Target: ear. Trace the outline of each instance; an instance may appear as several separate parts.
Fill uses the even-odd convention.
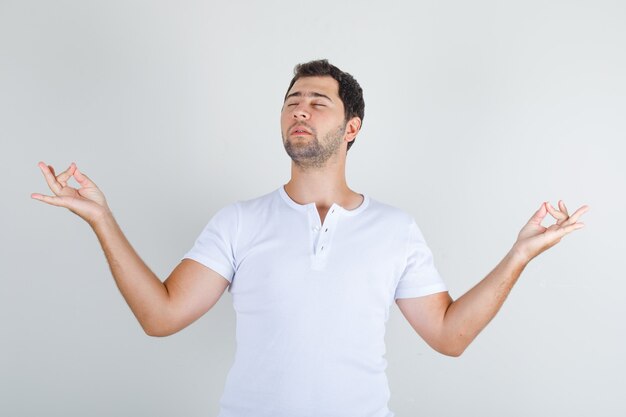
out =
[[[346,142],[352,142],[356,137],[359,132],[361,127],[361,123],[362,123],[360,118],[356,116],[350,119],[346,125],[345,134],[344,138]]]

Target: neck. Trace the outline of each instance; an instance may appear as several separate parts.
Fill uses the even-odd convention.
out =
[[[300,204],[308,204],[314,202],[319,210],[327,209],[334,203],[338,204],[348,210],[356,208],[361,204],[363,199],[361,195],[353,191],[348,187],[345,176],[345,155],[342,157],[330,158],[324,166],[320,167],[302,167],[292,162],[291,169],[291,179],[285,186],[285,190],[292,200]]]

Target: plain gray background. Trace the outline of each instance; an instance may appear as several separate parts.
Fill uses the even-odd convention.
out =
[[[348,182],[355,190],[410,212],[420,225],[453,296],[458,297],[489,272],[512,245],[520,228],[543,201],[564,199],[572,209],[589,203],[586,228],[573,234],[528,266],[499,315],[459,359],[444,357],[427,348],[393,305],[387,332],[391,408],[400,416],[621,416],[625,415],[624,250],[626,103],[626,4],[622,1],[417,1],[217,2],[0,0],[0,168],[3,181],[0,223],[0,414],[8,416],[214,416],[234,352],[234,313],[228,292],[213,310],[184,331],[165,339],[145,336],[115,286],[92,229],[71,213],[30,199],[30,193],[48,191],[36,163],[41,159],[62,170],[73,161],[102,188],[123,230],[148,265],[164,280],[217,209],[234,201],[251,198],[273,190],[289,179],[289,161],[280,141],[279,110],[295,63],[325,57],[356,77],[365,90],[366,112],[363,129],[348,157]]]

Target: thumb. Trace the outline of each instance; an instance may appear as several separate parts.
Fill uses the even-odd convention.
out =
[[[94,182],[81,171],[80,171],[77,166],[74,173],[75,180],[76,179],[81,186],[86,187],[92,186],[96,186]]]
[[[547,214],[548,211],[546,206],[547,202],[543,202],[540,207],[533,215],[529,221],[529,223],[536,224],[540,224],[543,220]]]

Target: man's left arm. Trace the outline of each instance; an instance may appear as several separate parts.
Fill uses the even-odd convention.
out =
[[[445,292],[414,298],[397,299],[396,302],[403,314],[417,333],[432,347],[439,352],[451,356],[459,356],[497,313],[527,264],[534,258],[557,243],[566,235],[585,226],[577,220],[588,210],[588,206],[583,206],[570,216],[564,203],[560,201],[558,210],[545,202],[521,230],[513,247],[497,266],[479,283],[455,301]],[[546,228],[540,224],[549,213],[557,222]]]

